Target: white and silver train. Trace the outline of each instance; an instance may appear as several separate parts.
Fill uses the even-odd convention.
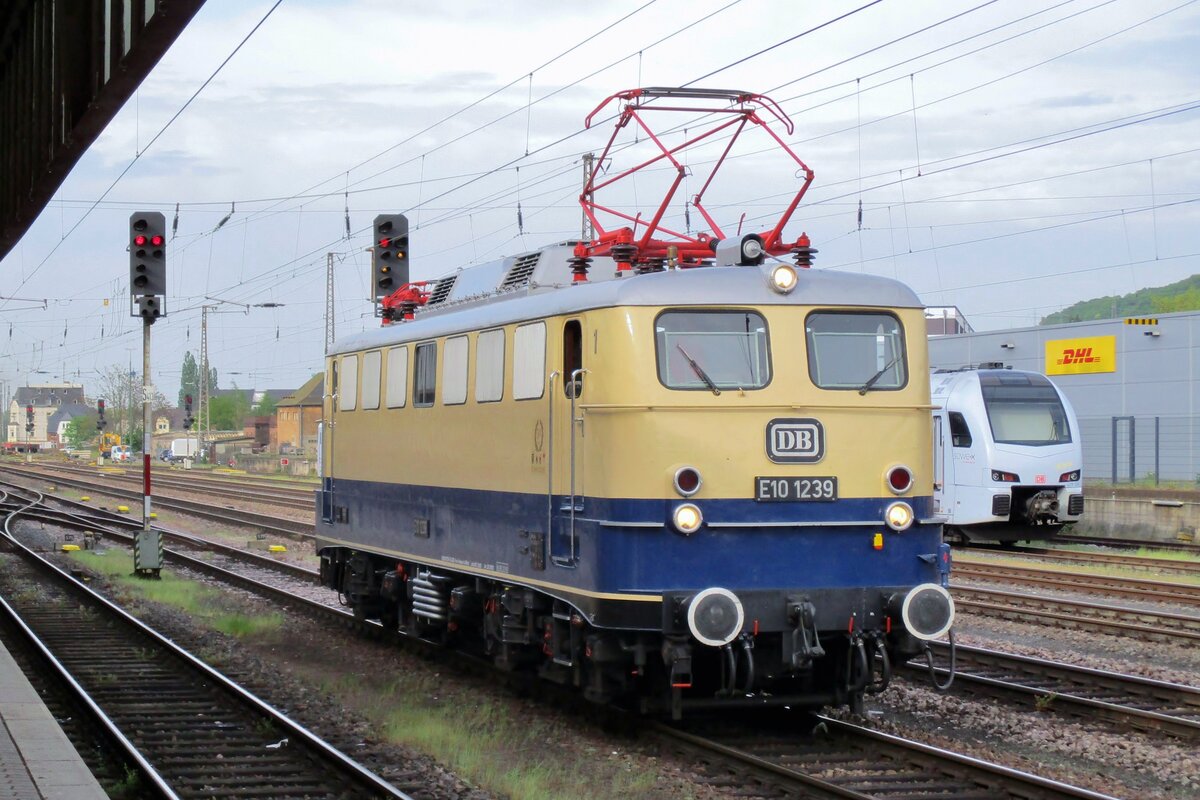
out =
[[[934,406],[934,511],[946,518],[945,537],[952,541],[997,541],[1003,543],[1052,538],[1065,524],[1078,521],[1083,514],[1082,455],[1079,424],[1068,399],[1046,376],[1038,373],[1006,369],[997,364],[931,374],[931,401]]]

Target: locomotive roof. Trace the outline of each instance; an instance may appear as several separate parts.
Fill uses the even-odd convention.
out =
[[[572,248],[560,244],[538,252],[553,270],[554,283],[530,282],[514,290],[485,292],[419,309],[416,319],[358,333],[336,341],[330,350],[331,354],[435,337],[595,309],[623,306],[763,306],[780,305],[920,308],[924,305],[910,288],[899,281],[876,276],[816,269],[798,269],[798,286],[787,296],[774,292],[767,286],[767,270],[775,265],[771,261],[761,267],[714,266],[671,270],[617,278],[610,259],[597,259],[591,266],[587,282],[571,283],[568,261]],[[482,277],[491,282],[514,266],[513,257],[460,271],[444,280],[477,288]],[[516,257],[517,265],[534,254]]]

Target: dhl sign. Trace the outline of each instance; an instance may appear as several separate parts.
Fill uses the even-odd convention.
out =
[[[1053,340],[1045,342],[1045,374],[1052,375],[1114,372],[1116,368],[1116,336],[1102,336],[1076,339]]]

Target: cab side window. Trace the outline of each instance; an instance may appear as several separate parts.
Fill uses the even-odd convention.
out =
[[[968,448],[972,446],[972,437],[968,426],[962,414],[958,412],[949,412],[948,416],[953,447]]]
[[[415,352],[413,405],[417,407],[430,407],[434,403],[436,380],[437,342],[429,342],[417,345]]]

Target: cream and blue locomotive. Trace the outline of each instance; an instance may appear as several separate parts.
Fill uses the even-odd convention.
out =
[[[1080,521],[1084,508],[1081,435],[1078,421],[1069,400],[1050,379],[1040,373],[1007,369],[996,363],[977,368],[934,372],[931,377],[931,397],[935,408],[935,509],[946,517],[946,537],[961,541],[997,541],[1006,545],[1022,540],[1051,539],[1065,524]]]
[[[548,678],[576,684],[593,700],[636,699],[644,709],[673,713],[714,704],[860,705],[864,693],[882,689],[894,665],[949,630],[955,611],[944,585],[949,563],[932,503],[930,400],[923,306],[911,289],[890,279],[766,263],[622,272],[610,258],[595,258],[583,282],[569,243],[469,268],[439,281],[413,319],[344,338],[329,352],[317,537],[323,583],[339,592],[357,614],[412,634],[488,655],[503,667],[535,669]]]

